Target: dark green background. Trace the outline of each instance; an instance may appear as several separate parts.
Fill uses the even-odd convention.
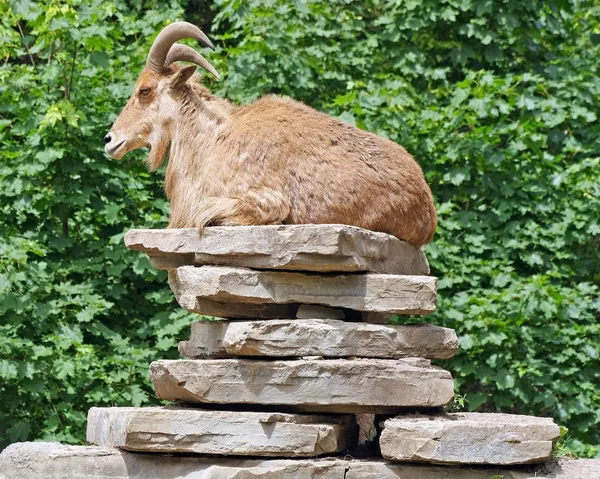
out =
[[[592,457],[600,452],[600,292],[600,154],[598,117],[600,106],[600,9],[596,2],[575,0],[315,1],[223,0],[205,2],[37,1],[0,2],[0,449],[10,442],[37,439],[83,442],[86,410],[93,405],[141,405],[155,403],[146,372],[150,360],[177,356],[176,341],[186,335],[192,318],[175,306],[163,272],[154,271],[142,255],[126,250],[121,239],[128,228],[165,226],[168,210],[161,186],[162,174],[147,174],[138,152],[119,162],[109,160],[102,151],[102,138],[127,99],[153,37],[168,22],[184,19],[200,24],[218,45],[216,53],[205,52],[225,77],[221,83],[205,82],[219,94],[243,103],[270,92],[288,95],[404,145],[423,166],[435,196],[440,224],[434,243],[425,249],[439,282],[439,313],[422,319],[457,329],[462,352],[442,365],[453,373],[457,390],[469,410],[515,412],[553,417],[570,431],[565,449]]]

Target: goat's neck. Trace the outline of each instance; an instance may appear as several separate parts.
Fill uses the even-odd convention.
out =
[[[165,178],[165,193],[170,200],[185,185],[194,186],[197,190],[201,185],[196,184],[206,163],[213,159],[216,143],[220,132],[226,127],[229,116],[234,107],[226,100],[213,97],[200,103],[184,103],[177,118],[172,124],[170,153]],[[179,194],[185,194],[182,190]]]

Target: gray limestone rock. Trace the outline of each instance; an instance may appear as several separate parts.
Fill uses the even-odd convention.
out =
[[[220,411],[185,408],[157,407],[136,408],[130,407],[92,408],[88,412],[87,441],[92,444],[143,452],[188,453],[242,456],[291,457],[312,457],[340,452],[357,446],[357,426],[352,415],[325,416],[235,411]]]
[[[30,442],[11,444],[0,455],[0,479],[164,479],[168,478],[187,479],[439,479],[487,479],[497,476],[507,479],[594,479],[600,477],[600,460],[589,459],[561,460],[547,465],[515,469],[456,467],[390,463],[375,459],[363,460],[321,459],[249,459],[241,458],[176,456],[161,454],[134,453],[111,448],[92,446],[68,446],[55,443]]]
[[[553,442],[559,438],[559,428],[551,419],[528,416],[493,413],[456,413],[443,416],[405,416],[386,420],[380,440],[381,451],[384,458],[396,461],[448,464],[512,465],[545,462],[551,457]]]
[[[269,361],[238,359],[218,359],[213,360],[162,360],[153,362],[150,366],[150,375],[157,394],[161,399],[210,404],[248,404],[283,407],[288,410],[314,412],[359,413],[395,413],[410,407],[426,408],[443,406],[453,399],[453,381],[449,372],[431,365],[423,358],[418,365],[409,360],[353,359]]]
[[[197,299],[221,302],[271,304],[302,303],[348,308],[353,310],[400,314],[427,314],[435,311],[437,295],[436,290],[436,278],[428,276],[387,275],[377,274],[328,275],[295,273],[280,271],[262,271],[220,266],[183,266],[169,271],[169,284],[179,303],[185,310],[196,311]]]
[[[190,340],[181,342],[178,347],[181,354],[190,358],[222,358],[236,356],[296,357],[301,356],[387,358],[419,357],[434,359],[446,359],[455,355],[458,349],[458,340],[454,330],[426,324],[419,324],[399,326],[361,323],[352,323],[335,320],[314,319],[292,320],[242,321],[229,322],[217,321],[200,321],[192,324]]]
[[[283,269],[301,271],[332,272],[348,272],[367,271],[398,274],[429,275],[429,265],[423,253],[416,247],[390,235],[345,225],[308,225],[235,226],[206,228],[201,235],[194,229],[132,230],[125,235],[125,244],[131,249],[145,252],[150,256],[152,264],[159,269],[169,269],[185,265],[228,265],[262,269]]]
[[[224,303],[196,297],[196,298],[189,298],[186,309],[191,312],[218,318],[231,319],[251,318],[252,319],[271,319],[294,318],[299,305],[297,304],[249,304],[230,302]]]

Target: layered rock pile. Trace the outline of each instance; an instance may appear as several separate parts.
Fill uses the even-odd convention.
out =
[[[527,478],[528,470],[509,470],[505,467],[548,462],[560,429],[550,419],[500,414],[444,413],[443,407],[453,400],[453,382],[450,373],[430,362],[453,357],[459,345],[454,330],[427,324],[385,325],[391,315],[424,314],[436,311],[436,282],[421,251],[389,235],[338,225],[293,225],[287,226],[207,228],[200,237],[195,230],[132,230],[124,238],[129,248],[147,253],[154,267],[169,270],[169,284],[179,304],[186,310],[223,319],[198,321],[192,325],[190,340],[180,343],[179,351],[186,359],[153,361],[149,374],[158,397],[173,402],[174,406],[137,408],[93,408],[89,411],[87,438],[92,447],[17,444],[10,447],[0,456],[0,477],[37,477],[145,478],[174,477],[199,478],[401,478],[410,479],[443,478],[486,479],[493,476]],[[576,477],[570,464],[558,464],[550,477]],[[367,452],[372,458],[352,459]],[[560,468],[570,471],[568,476],[560,476]]]

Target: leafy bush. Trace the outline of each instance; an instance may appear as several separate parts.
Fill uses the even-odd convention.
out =
[[[2,241],[0,245],[0,449],[9,442],[36,438],[73,442],[84,441],[86,410],[94,404],[114,405],[145,404],[153,400],[146,374],[149,360],[175,356],[175,337],[190,320],[174,305],[166,284],[166,275],[151,268],[146,259],[123,248],[123,233],[134,226],[163,226],[169,206],[163,197],[159,176],[150,176],[136,159],[122,163],[108,160],[102,149],[102,139],[119,109],[125,103],[156,31],[182,13],[178,8],[160,1],[151,9],[115,2],[98,1],[88,2],[37,2],[0,3],[1,57],[10,59],[0,67],[0,197]]]
[[[266,93],[283,93],[403,144],[423,166],[437,201],[440,223],[435,242],[425,250],[440,281],[439,311],[434,317],[414,318],[455,327],[461,339],[461,353],[442,365],[452,371],[470,409],[549,415],[568,428],[571,440],[566,447],[582,455],[597,455],[600,441],[600,325],[600,275],[599,84],[600,9],[591,0],[507,1],[442,0],[436,1],[350,0],[241,0],[191,1],[181,7],[175,2],[89,1],[54,1],[49,4],[29,1],[0,4],[0,181],[1,230],[0,261],[0,446],[19,440],[39,438],[81,443],[86,411],[91,405],[141,405],[155,402],[147,378],[147,364],[155,358],[174,357],[176,340],[192,319],[173,304],[164,273],[153,270],[142,256],[127,251],[122,244],[123,233],[130,228],[164,226],[168,209],[158,175],[148,175],[136,154],[123,163],[106,159],[101,139],[128,97],[153,36],[165,23],[180,18],[211,25],[221,49],[211,58],[226,77],[214,90],[237,101],[248,101]]]

